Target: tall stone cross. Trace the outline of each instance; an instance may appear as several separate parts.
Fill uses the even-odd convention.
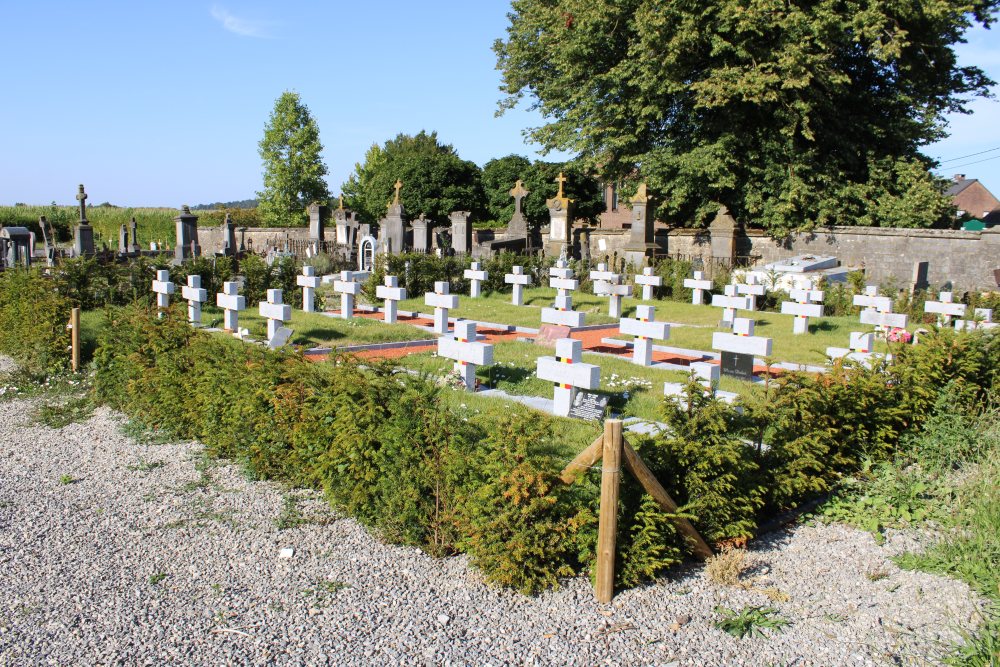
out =
[[[80,218],[79,222],[82,224],[87,224],[86,211],[86,201],[88,196],[85,192],[84,185],[80,183],[76,198],[79,202],[80,214]]]
[[[873,350],[875,337],[873,333],[851,332],[850,337],[849,348],[828,347],[825,354],[833,360],[844,358],[861,363],[870,368],[874,354]],[[887,360],[891,359],[891,355],[885,355]]]
[[[475,321],[462,320],[455,324],[454,336],[442,336],[438,338],[437,349],[438,355],[455,361],[454,370],[461,376],[467,391],[475,391],[476,381],[475,375],[477,366],[493,364],[493,344],[476,342],[476,325]]]
[[[436,281],[434,285],[434,292],[430,293],[425,293],[425,305],[430,306],[434,308],[434,332],[443,335],[447,334],[449,322],[448,315],[449,310],[458,307],[458,295],[450,295],[450,284],[446,281]]]
[[[519,178],[515,184],[516,185],[508,192],[515,200],[515,208],[514,215],[518,215],[522,214],[522,199],[531,192],[524,188],[523,183]]]
[[[282,289],[268,289],[266,293],[267,301],[259,303],[259,315],[267,319],[267,338],[269,343],[275,339],[276,335],[284,322],[291,319],[291,306],[283,303]]]
[[[688,278],[683,281],[683,286],[692,290],[692,305],[702,305],[704,302],[704,293],[711,290],[713,286],[712,281],[705,279],[703,271],[694,271],[693,278]]]
[[[482,270],[480,262],[472,262],[470,269],[465,270],[463,276],[470,281],[470,298],[477,298],[481,296],[481,283],[488,279],[488,272]]]
[[[953,292],[939,292],[939,301],[925,301],[925,313],[933,313],[938,315],[938,326],[944,326],[949,325],[952,317],[965,317],[966,305],[961,303],[953,303]]]
[[[572,311],[572,299],[570,292],[579,288],[579,281],[573,278],[573,271],[564,260],[560,259],[550,270],[550,287],[557,289],[557,294],[553,308],[542,308],[541,321],[544,323],[572,327],[582,326],[584,321],[584,313]]]
[[[555,180],[559,185],[558,192],[556,196],[558,198],[564,198],[564,183],[568,180],[561,171]]]
[[[654,307],[647,305],[638,305],[636,309],[636,318],[620,318],[619,330],[621,334],[635,336],[634,345],[633,363],[644,366],[650,366],[652,362],[652,340],[668,340],[670,333],[670,324],[663,322],[654,321]]]
[[[156,270],[156,278],[152,283],[152,291],[157,294],[157,307],[160,311],[158,317],[163,317],[163,310],[169,308],[170,297],[175,291],[175,285],[171,282],[168,270]]]
[[[532,276],[523,273],[523,266],[512,266],[512,273],[505,275],[505,283],[513,286],[512,304],[519,306],[523,305],[523,296],[524,286],[528,285],[532,283]]]
[[[223,291],[217,294],[216,302],[217,306],[224,309],[224,330],[234,333],[238,331],[238,312],[246,308],[245,297],[238,294],[238,283],[234,281],[230,281],[223,284]]]
[[[187,285],[182,287],[182,296],[188,303],[188,318],[190,323],[194,326],[200,326],[202,322],[201,304],[208,299],[207,291],[201,287],[201,276],[197,274],[190,274],[187,278]]]
[[[384,284],[376,287],[376,297],[384,300],[384,321],[387,323],[395,323],[397,319],[397,315],[398,301],[406,299],[406,289],[398,286],[398,276],[386,275],[384,278]]]
[[[403,183],[398,178],[394,186],[395,192],[395,196],[392,205],[400,205],[400,194]]]
[[[315,267],[304,264],[302,271],[302,275],[296,277],[296,284],[302,288],[303,292],[302,303],[304,312],[315,312],[315,291],[320,285],[321,279],[315,275]]]
[[[663,282],[662,277],[655,275],[652,267],[647,266],[643,268],[642,274],[634,276],[634,284],[642,286],[642,300],[648,301],[653,299],[653,288],[662,286]]]
[[[537,377],[554,383],[554,400],[553,413],[560,416],[568,416],[578,389],[598,389],[600,382],[600,366],[582,363],[582,342],[571,338],[565,338],[556,340],[555,357],[543,356],[538,358],[536,367]]]
[[[799,334],[808,333],[808,327],[809,317],[823,317],[823,308],[824,292],[820,290],[813,290],[793,289],[788,292],[790,297],[794,301],[781,303],[781,313],[794,315],[793,326],[793,334]]]
[[[747,296],[738,296],[736,285],[729,285],[725,286],[723,295],[713,295],[711,306],[723,308],[723,313],[722,324],[730,328],[733,324],[737,310],[749,310],[751,305],[751,299]]]
[[[879,296],[877,286],[871,285],[866,286],[864,294],[860,294],[854,295],[852,302],[854,306],[858,306],[863,307],[866,311],[889,313],[892,309],[892,301],[889,297]]]
[[[333,282],[335,292],[341,294],[341,319],[352,319],[355,302],[355,297],[361,292],[361,283],[355,282],[353,273],[349,271],[342,271],[339,278]]]

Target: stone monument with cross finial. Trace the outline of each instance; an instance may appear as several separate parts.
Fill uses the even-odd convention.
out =
[[[518,179],[509,193],[514,200],[514,212],[507,226],[507,238],[528,238],[529,234],[526,220],[522,211],[522,201],[530,192],[524,186],[522,180]]]
[[[74,250],[75,256],[91,256],[95,254],[94,235],[93,227],[89,223],[86,216],[86,201],[88,197],[85,191],[84,185],[80,184],[76,198],[79,202],[80,218],[74,230]]]
[[[555,180],[559,186],[556,196],[546,201],[550,218],[550,227],[547,241],[546,254],[553,256],[563,256],[568,255],[571,241],[571,231],[572,223],[571,212],[573,200],[564,195],[564,184],[568,180],[561,171]]]
[[[134,215],[131,219],[129,224],[131,241],[128,248],[130,254],[134,254],[138,255],[141,251],[141,248],[138,242],[137,233],[137,223]]]
[[[636,194],[630,200],[632,210],[631,215],[631,226],[628,244],[625,248],[625,260],[639,266],[645,263],[656,254],[656,246],[654,234],[654,220],[655,206],[647,192],[647,187],[644,182],[639,184]]]
[[[181,207],[181,212],[174,220],[176,228],[175,262],[178,263],[186,259],[200,256],[201,250],[198,240],[198,229],[197,225],[198,217],[192,213],[189,206],[186,204]]]
[[[386,217],[379,221],[379,246],[385,251],[391,253],[399,253],[406,250],[406,237],[405,232],[407,224],[405,209],[401,201],[401,191],[403,184],[398,178],[394,185],[395,194],[393,199],[388,204]]]

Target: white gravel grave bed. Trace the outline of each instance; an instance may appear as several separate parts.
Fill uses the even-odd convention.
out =
[[[316,496],[263,482],[248,482],[235,466],[205,461],[198,443],[144,445],[121,434],[124,416],[101,408],[86,422],[55,430],[30,423],[31,401],[7,401],[0,410],[0,665],[448,664],[453,665],[863,665],[932,663],[959,637],[958,628],[974,628],[980,603],[963,582],[897,568],[889,559],[910,537],[879,547],[867,533],[837,525],[801,525],[757,542],[752,550],[754,590],[712,585],[700,566],[690,566],[654,584],[618,593],[612,605],[596,604],[589,581],[580,577],[535,598],[486,586],[464,558],[433,559],[416,549],[382,544],[351,519],[338,518]],[[739,640],[714,627],[716,605],[738,610],[748,605],[774,606],[790,624],[783,631]],[[279,518],[288,522],[289,492],[307,521],[279,531]],[[777,588],[788,600],[776,603],[760,590]]]

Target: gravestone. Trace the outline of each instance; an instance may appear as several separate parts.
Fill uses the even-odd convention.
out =
[[[629,240],[624,250],[625,260],[639,266],[655,255],[656,247],[654,240],[654,215],[655,207],[647,193],[646,183],[640,183],[636,193],[631,200],[631,226]]]
[[[187,285],[182,287],[182,296],[188,303],[188,318],[190,323],[194,326],[201,326],[202,320],[201,304],[208,299],[207,291],[201,287],[201,276],[197,274],[192,274],[187,277]]]
[[[733,333],[713,332],[712,348],[721,352],[721,374],[745,380],[752,379],[754,356],[768,357],[771,353],[772,345],[772,339],[754,335],[755,325],[753,320],[738,317],[733,319]]]
[[[939,326],[946,326],[950,324],[952,317],[964,317],[967,305],[953,302],[953,293],[944,291],[939,293],[939,301],[925,301],[925,313],[932,313],[938,315],[937,322]]]
[[[339,278],[333,282],[333,290],[341,295],[341,319],[351,319],[353,316],[356,296],[361,292],[361,283],[355,281],[353,272],[348,271],[342,271]]]
[[[267,347],[271,349],[277,349],[286,345],[293,334],[293,330],[283,326],[281,326],[276,329],[274,336],[267,341]]]
[[[692,304],[697,305],[702,305],[704,301],[704,292],[709,291],[714,287],[712,281],[705,279],[703,271],[694,271],[693,278],[688,278],[683,281],[683,286],[692,290]]]
[[[606,395],[584,391],[578,391],[575,396],[571,407],[568,416],[572,418],[577,418],[589,421],[602,421],[608,406],[610,397]]]
[[[929,262],[925,261],[914,262],[911,283],[911,295],[918,290],[927,289],[929,285],[928,279],[929,267]]]
[[[189,206],[185,204],[181,209],[181,213],[174,219],[176,231],[175,263],[201,255],[201,250],[198,241],[198,230],[197,226],[198,216],[191,213]]]
[[[738,225],[726,206],[722,205],[709,227],[711,250],[713,259],[718,260],[727,265],[731,265],[735,262],[736,252],[735,238]]]
[[[568,327],[576,327],[583,326],[585,313],[572,311],[572,298],[570,292],[578,288],[579,282],[573,278],[573,270],[569,268],[565,260],[561,259],[549,270],[550,280],[550,287],[557,289],[557,294],[553,308],[542,308],[541,317],[542,323]]]
[[[283,303],[282,289],[268,289],[266,293],[266,301],[259,303],[259,315],[267,319],[267,340],[269,345],[274,341],[279,329],[283,323],[291,319],[291,306]]]
[[[329,207],[318,202],[314,202],[308,205],[307,210],[309,218],[309,240],[317,243],[319,249],[322,249],[322,244],[325,237],[325,222],[329,214]]]
[[[757,297],[763,296],[766,292],[764,285],[758,283],[756,276],[751,274],[744,277],[747,282],[741,283],[734,281],[733,284],[736,288],[737,295],[749,297],[749,306],[748,310],[752,311],[756,311],[756,301]]]
[[[472,250],[472,234],[471,225],[468,220],[470,213],[469,211],[453,211],[449,215],[451,223],[451,241],[452,249],[455,254],[471,254]]]
[[[647,266],[643,268],[642,274],[634,276],[634,284],[642,286],[642,300],[646,301],[653,300],[654,296],[653,291],[653,287],[661,287],[663,283],[662,277],[654,274],[652,267]]]
[[[152,291],[157,294],[157,307],[159,311],[158,316],[163,318],[163,311],[169,308],[170,297],[175,291],[175,286],[170,280],[169,270],[156,270],[156,278],[152,283]]]
[[[455,295],[450,295],[450,284],[446,281],[436,281],[433,293],[425,293],[425,305],[430,306],[434,308],[434,324],[433,328],[434,332],[443,335],[448,333],[449,327],[448,311],[458,307],[458,297]]]
[[[76,198],[79,202],[80,218],[74,229],[74,254],[78,257],[95,255],[94,235],[93,228],[89,223],[86,216],[86,200],[88,196],[85,191],[83,184],[80,184]]]
[[[464,320],[456,322],[454,336],[444,335],[438,338],[437,347],[438,356],[455,360],[454,371],[460,375],[467,391],[475,391],[476,383],[475,373],[478,366],[488,366],[493,364],[493,345],[477,342],[476,323],[472,321]]]
[[[119,242],[118,253],[122,255],[128,254],[129,250],[128,233],[127,227],[124,223],[120,226],[119,233]]]
[[[8,226],[0,228],[0,247],[2,247],[2,265],[8,268],[12,268],[20,264],[25,267],[30,267],[31,263],[34,244],[34,235],[27,228],[18,226]]]
[[[633,350],[633,363],[643,366],[652,366],[653,340],[668,340],[670,335],[670,324],[655,321],[654,307],[647,305],[637,305],[636,310],[636,318],[621,318],[619,328],[621,334],[635,336]]]
[[[362,272],[371,272],[374,268],[374,262],[377,245],[377,240],[373,237],[369,235],[364,235],[359,242],[358,263],[358,269]]]
[[[892,301],[889,297],[879,296],[877,286],[871,285],[866,286],[864,294],[858,294],[853,296],[852,303],[854,306],[863,307],[866,311],[877,312],[891,312],[892,306]]]
[[[515,205],[514,212],[507,226],[507,238],[528,238],[529,236],[526,219],[524,217],[522,211],[522,199],[531,192],[524,188],[522,181],[519,178],[509,193],[514,199]]]
[[[235,233],[236,229],[235,225],[232,221],[230,213],[227,212],[223,222],[220,227],[222,238],[222,246],[220,253],[222,256],[233,257],[238,254],[238,250]]]
[[[824,293],[820,290],[813,290],[793,289],[789,291],[789,295],[793,302],[782,302],[781,313],[795,316],[793,323],[793,334],[808,334],[809,317],[822,317]]]
[[[547,255],[562,256],[568,256],[572,221],[571,212],[573,200],[564,195],[564,184],[567,180],[561,171],[555,181],[560,185],[556,196],[546,201],[550,219],[550,226],[546,251]]]
[[[388,253],[400,253],[406,249],[405,244],[406,214],[400,198],[400,193],[403,183],[398,179],[394,185],[395,191],[394,201],[389,202],[387,216],[379,222],[380,246]]]
[[[600,280],[594,283],[594,293],[609,297],[609,317],[616,318],[620,318],[622,311],[622,301],[623,297],[632,295],[632,285],[624,285],[617,282],[604,281]]]
[[[141,248],[138,242],[137,233],[137,223],[134,215],[129,222],[131,241],[129,247],[129,254],[138,254],[141,252]]]
[[[955,329],[960,331],[965,330],[988,329],[998,328],[998,323],[992,322],[992,309],[980,308],[974,308],[973,320],[956,319],[955,324]]]
[[[505,283],[513,286],[512,304],[518,306],[523,305],[523,295],[524,287],[531,284],[532,278],[530,275],[524,274],[522,266],[512,266],[512,273],[505,275]]]
[[[844,358],[861,363],[867,367],[870,367],[874,357],[874,351],[873,351],[875,338],[873,333],[851,332],[850,337],[849,348],[828,347],[825,354],[833,360]],[[887,359],[891,359],[891,355],[884,355]]]
[[[395,323],[397,320],[397,315],[398,301],[406,299],[406,289],[398,287],[398,280],[397,276],[386,275],[384,278],[384,284],[376,287],[376,297],[384,300],[384,321],[387,323]]]
[[[298,276],[295,283],[303,289],[302,303],[304,312],[315,312],[315,290],[320,286],[321,278],[315,275],[315,269],[313,266],[305,265],[302,270],[302,275]]]
[[[481,285],[483,281],[487,280],[488,276],[487,272],[483,271],[479,262],[472,262],[470,269],[465,270],[463,276],[470,281],[470,298],[477,298],[481,296]]]
[[[738,296],[735,284],[725,286],[723,295],[713,295],[711,305],[715,307],[723,308],[722,326],[729,328],[733,325],[738,310],[750,310],[750,298],[746,296]]]
[[[238,313],[246,307],[245,297],[238,294],[238,282],[232,281],[228,281],[223,283],[223,291],[217,294],[216,303],[218,307],[224,309],[224,328],[227,332],[238,333]]]
[[[554,414],[568,417],[578,389],[598,389],[600,381],[600,366],[582,363],[582,342],[577,340],[567,338],[556,341],[555,357],[542,356],[537,359],[536,374],[539,379],[554,382]]]
[[[878,330],[893,328],[906,328],[909,317],[905,314],[900,314],[889,312],[883,312],[872,309],[865,309],[860,314],[860,322],[863,324],[873,325]]]
[[[430,221],[425,218],[423,213],[419,217],[411,222],[412,235],[413,239],[413,251],[421,253],[426,253],[430,251],[431,247],[431,240],[430,231],[431,233]]]

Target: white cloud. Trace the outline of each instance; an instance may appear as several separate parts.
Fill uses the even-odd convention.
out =
[[[269,27],[269,23],[262,21],[250,20],[237,17],[221,6],[215,5],[211,8],[211,16],[218,21],[224,29],[235,34],[248,37],[261,38],[270,38]]]

